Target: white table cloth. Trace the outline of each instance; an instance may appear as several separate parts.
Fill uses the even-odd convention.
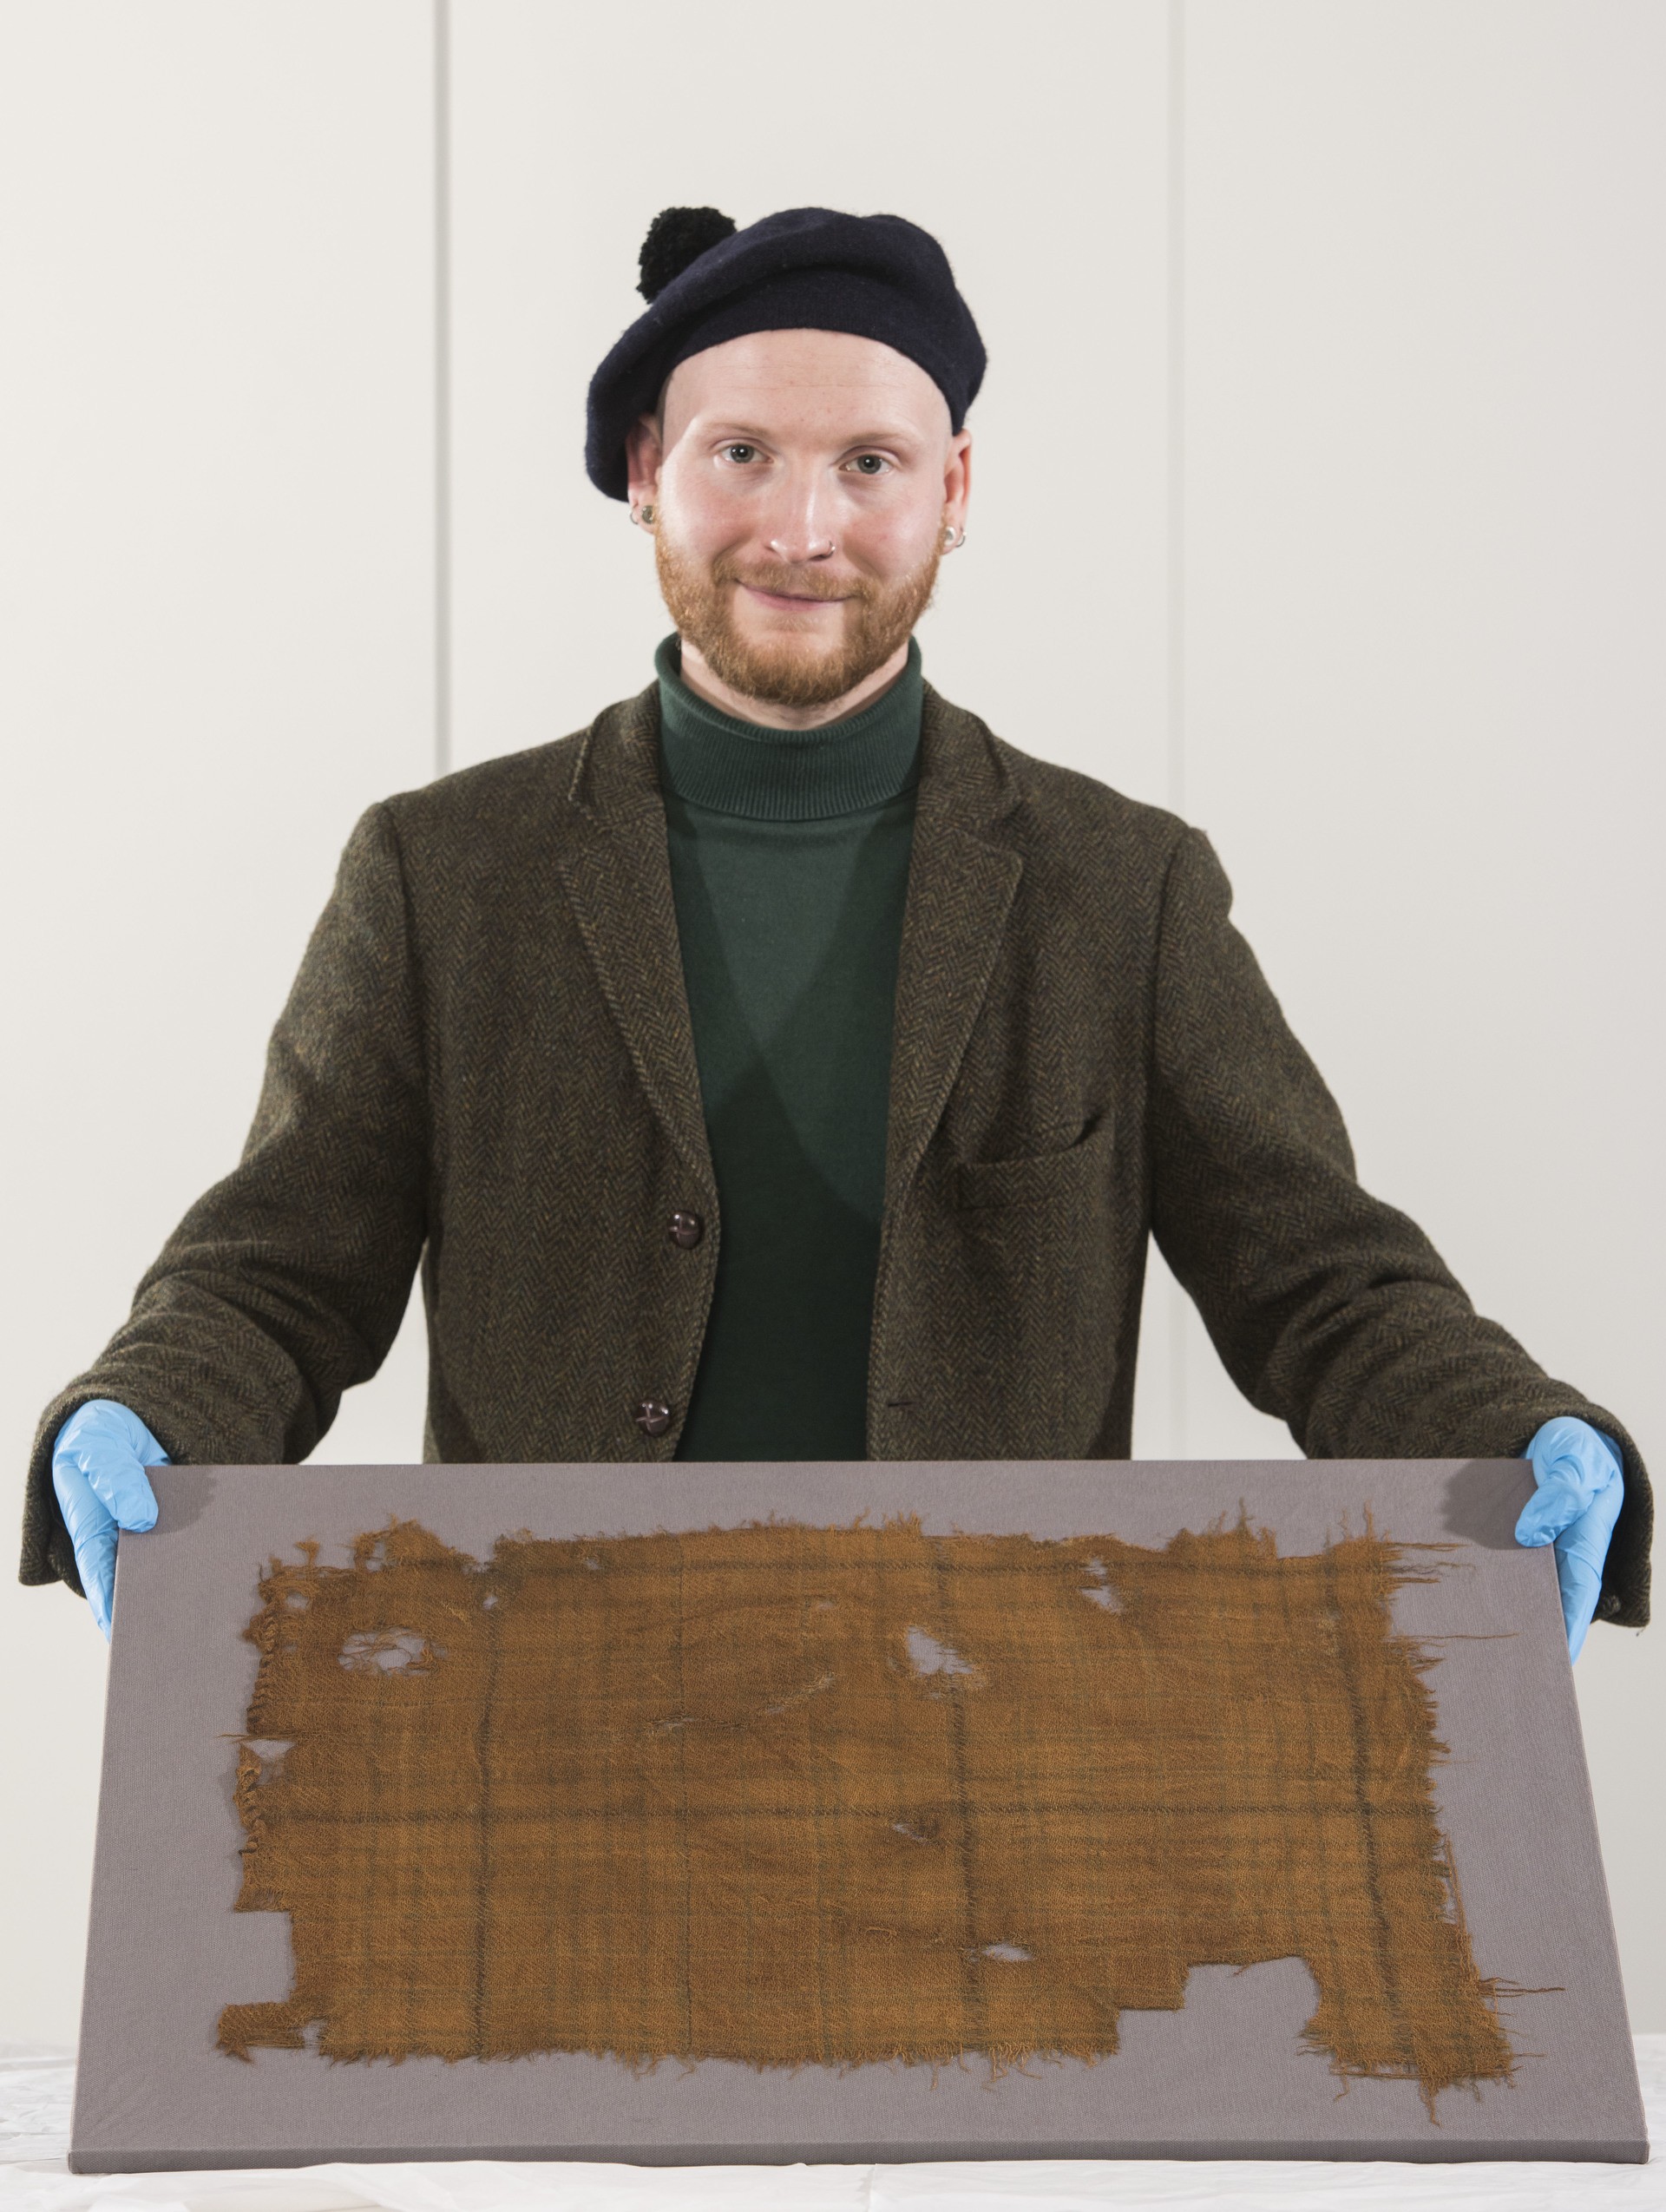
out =
[[[495,2212],[495,2208],[538,2208],[538,2212],[1092,2212],[1191,2206],[1222,2212],[1280,2207],[1303,2212],[1397,2212],[1400,2207],[1486,2208],[1486,2212],[1608,2212],[1608,2208],[1666,2208],[1666,2163],[1642,2166],[1494,2163],[1437,2165],[1300,2162],[1045,2162],[659,2169],[562,2163],[449,2162],[78,2177],[66,2170],[74,2061],[61,2051],[0,2046],[0,2212]],[[1666,2034],[1636,2038],[1650,2136],[1666,2136]]]

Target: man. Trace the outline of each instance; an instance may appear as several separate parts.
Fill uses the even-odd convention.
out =
[[[739,231],[712,210],[668,210],[643,248],[644,312],[605,360],[590,390],[588,473],[651,537],[675,633],[659,649],[656,683],[574,736],[374,807],[359,825],[272,1044],[265,1090],[241,1165],[187,1215],[103,1355],[47,1409],[31,1465],[23,1575],[82,1586],[108,1628],[115,1533],[154,1520],[148,1464],[300,1460],[388,1350],[420,1262],[430,1334],[429,1455],[446,1461],[1126,1456],[1146,1237],[1154,1232],[1241,1387],[1315,1456],[1530,1456],[1538,1484],[1518,1534],[1556,1545],[1571,1647],[1592,1617],[1645,1621],[1650,1493],[1625,1431],[1480,1317],[1414,1224],[1359,1189],[1341,1118],[1228,918],[1229,889],[1205,838],[1169,816],[1013,749],[925,686],[912,633],[945,556],[964,542],[981,341],[936,242],[902,220],[795,209]]]

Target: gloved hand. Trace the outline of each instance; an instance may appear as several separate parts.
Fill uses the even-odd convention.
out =
[[[157,1518],[157,1501],[144,1471],[147,1467],[168,1464],[168,1455],[137,1415],[114,1401],[95,1400],[82,1406],[62,1427],[55,1441],[52,1463],[54,1487],[75,1552],[77,1568],[95,1619],[108,1640],[111,1631],[115,1563],[118,1529],[137,1532],[151,1530]]]
[[[1618,1451],[1606,1436],[1580,1419],[1564,1416],[1544,1424],[1531,1441],[1525,1455],[1532,1467],[1538,1489],[1518,1516],[1515,1539],[1525,1546],[1539,1546],[1553,1542],[1571,1658],[1578,1657],[1600,1593],[1604,1559],[1623,1499],[1623,1481]]]

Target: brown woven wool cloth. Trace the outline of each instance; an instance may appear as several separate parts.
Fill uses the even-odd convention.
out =
[[[1102,1537],[932,1536],[899,1521],[831,1529],[775,1524],[594,1540],[503,1539],[482,1565],[409,1522],[358,1539],[351,1567],[272,1562],[248,1635],[261,1654],[237,1786],[246,1841],[239,1909],[291,1914],[295,1986],[285,2002],[228,2005],[219,2022],[223,2051],[305,2044],[335,2059],[609,2052],[632,2063],[714,2057],[771,2065],[1112,2054],[1124,2008],[1180,2008],[1190,1966],[1302,1958],[1320,1992],[1305,2037],[1342,2074],[1415,2078],[1429,2102],[1443,2087],[1509,2077],[1512,2054],[1471,1953],[1432,1802],[1433,1715],[1420,1653],[1391,1628],[1394,1588],[1433,1572],[1371,1533],[1292,1559],[1249,1526],[1178,1536],[1160,1552]]]

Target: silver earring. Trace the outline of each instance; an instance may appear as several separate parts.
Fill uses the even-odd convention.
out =
[[[964,546],[967,535],[963,526],[957,530],[955,526],[946,525],[944,528],[944,538],[943,551],[948,554]]]
[[[655,519],[656,509],[653,503],[646,503],[640,509],[634,507],[630,509],[630,519],[635,526],[652,529]]]

